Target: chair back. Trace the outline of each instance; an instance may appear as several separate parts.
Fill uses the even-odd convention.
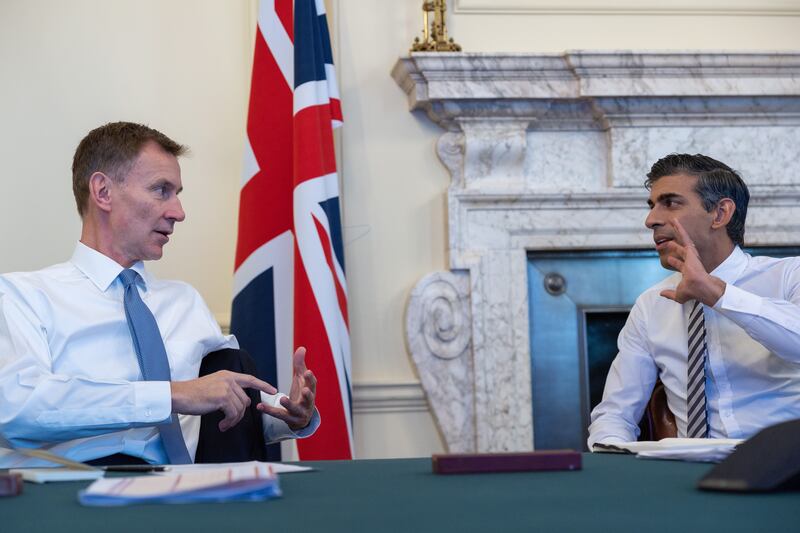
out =
[[[666,394],[663,383],[659,380],[657,380],[649,401],[646,407],[642,422],[640,424],[641,430],[639,440],[660,440],[664,438],[671,438],[677,436],[677,428],[674,416],[668,406]]]

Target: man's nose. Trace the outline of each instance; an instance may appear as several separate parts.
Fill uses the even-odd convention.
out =
[[[664,225],[657,213],[656,208],[651,208],[645,220],[645,226],[650,229],[653,229],[659,226]]]
[[[180,199],[176,196],[172,205],[166,216],[166,218],[180,222],[184,220],[186,216],[181,203]]]

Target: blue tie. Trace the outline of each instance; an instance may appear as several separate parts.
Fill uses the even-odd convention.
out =
[[[170,369],[165,348],[155,318],[140,296],[136,286],[136,281],[139,276],[137,272],[131,269],[124,269],[119,276],[124,286],[124,308],[133,344],[144,380],[151,381],[171,381]],[[158,426],[163,444],[171,464],[187,464],[192,462],[182,435],[177,415],[171,417],[170,421]]]

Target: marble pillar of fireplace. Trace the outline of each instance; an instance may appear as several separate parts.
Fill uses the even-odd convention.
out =
[[[646,196],[642,183],[651,163],[670,152],[708,153],[741,171],[752,192],[747,228],[748,245],[800,245],[800,53],[616,52],[580,51],[557,54],[426,53],[399,59],[391,74],[407,95],[411,110],[422,110],[443,129],[436,151],[453,178],[447,193],[449,271],[429,273],[412,289],[406,313],[406,340],[433,413],[450,451],[529,451],[533,446],[530,349],[526,267],[528,251],[544,250],[651,249],[651,238],[643,225]]]

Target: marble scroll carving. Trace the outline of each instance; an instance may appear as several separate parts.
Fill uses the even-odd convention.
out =
[[[452,452],[462,452],[475,450],[474,404],[473,383],[474,379],[471,349],[471,323],[469,301],[468,275],[464,272],[436,272],[425,276],[412,290],[406,312],[406,335],[408,347],[418,371],[435,418],[445,440],[448,449]]]

